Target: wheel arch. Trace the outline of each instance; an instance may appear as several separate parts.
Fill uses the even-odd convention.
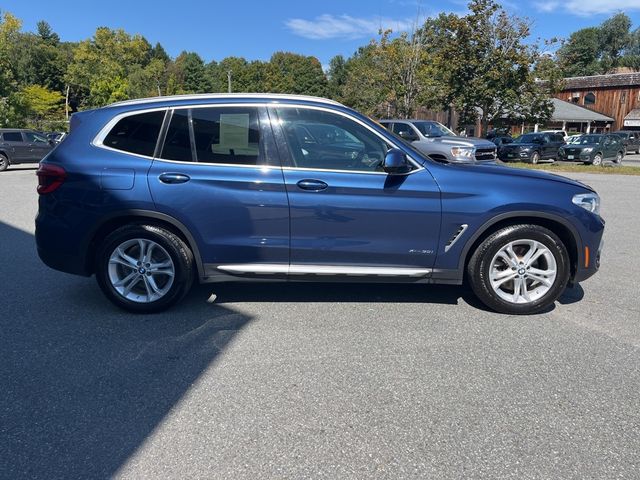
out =
[[[88,242],[86,250],[86,257],[85,261],[86,269],[89,274],[95,273],[95,257],[99,244],[99,239],[106,237],[112,231],[122,226],[136,224],[149,224],[165,228],[175,234],[185,242],[193,254],[195,261],[199,278],[204,278],[204,269],[197,242],[188,229],[178,220],[168,215],[152,211],[134,209],[113,213],[103,218],[100,223],[96,225],[88,237]]]
[[[0,155],[3,155],[8,161],[10,166],[12,162],[12,161],[11,157],[8,152],[8,151],[1,149],[0,150]]]
[[[547,228],[558,236],[567,249],[570,260],[570,278],[574,277],[578,266],[582,260],[582,241],[578,232],[572,224],[560,216],[539,212],[524,211],[520,212],[511,212],[496,216],[481,226],[466,242],[460,256],[459,269],[464,277],[470,259],[473,253],[486,238],[495,232],[507,226],[522,224],[533,224]]]

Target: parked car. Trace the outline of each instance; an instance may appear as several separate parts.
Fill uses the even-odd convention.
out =
[[[20,129],[0,129],[0,171],[6,170],[10,165],[28,163],[37,163],[52,150],[53,146],[44,136],[32,130]]]
[[[582,162],[586,164],[600,165],[606,160],[611,160],[615,163],[620,164],[624,156],[624,145],[621,138],[615,134],[589,134],[581,136],[575,143],[566,145],[559,150],[558,155],[558,160]]]
[[[543,160],[549,160],[554,161],[557,157],[559,148],[564,145],[564,140],[561,134],[555,133],[529,133],[522,135],[515,140],[512,144],[504,145],[499,152],[499,158],[504,161],[512,161],[527,162],[535,164]]]
[[[503,146],[508,145],[514,142],[514,139],[510,136],[502,135],[504,136],[495,136],[490,139],[496,146],[497,148],[497,157],[499,158],[501,155],[501,150]]]
[[[618,135],[622,139],[625,149],[625,155],[631,152],[635,152],[636,154],[640,154],[640,131],[623,130],[615,132],[614,131],[614,135]]]
[[[136,313],[164,310],[185,296],[193,281],[208,282],[264,279],[305,281],[394,282],[461,284],[466,278],[480,300],[495,311],[524,315],[548,308],[570,283],[574,285],[598,271],[604,223],[599,214],[599,197],[591,187],[565,177],[486,162],[439,163],[363,115],[336,102],[313,97],[267,94],[217,94],[167,97],[120,102],[104,108],[73,114],[70,135],[43,160],[38,171],[39,206],[35,235],[39,256],[50,268],[86,276],[95,274],[101,290],[115,305]]]
[[[460,137],[445,126],[436,121],[391,119],[379,121],[383,126],[406,141],[411,143],[415,148],[437,161],[446,162],[456,162],[491,161],[495,160],[497,148],[491,141],[473,137]]]
[[[569,138],[569,136],[565,130],[558,129],[556,130],[543,130],[538,133],[545,133],[558,134],[562,135],[564,142],[567,142]]]

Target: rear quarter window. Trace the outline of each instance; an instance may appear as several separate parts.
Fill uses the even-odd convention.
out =
[[[126,116],[116,123],[102,142],[104,146],[125,152],[152,157],[154,153],[158,137],[165,115],[165,111],[163,110]]]

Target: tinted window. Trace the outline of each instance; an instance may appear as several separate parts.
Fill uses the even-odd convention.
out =
[[[206,108],[192,109],[192,120],[196,151],[196,157],[198,162],[255,165],[259,164],[260,152],[260,136],[257,109],[244,107],[222,107],[218,108]]]
[[[245,107],[213,107],[207,108],[182,109],[174,111],[166,137],[161,157],[166,159],[184,161],[196,161],[206,163],[255,165],[263,163],[264,156],[261,152],[261,142],[257,109]],[[196,150],[192,152],[192,140]]]
[[[452,136],[456,136],[456,134],[443,125],[436,122],[427,122],[422,121],[418,122],[413,122],[413,125],[426,137]]]
[[[146,156],[153,156],[158,136],[163,120],[165,114],[164,110],[128,116],[120,120],[104,139],[103,144],[114,149]]]
[[[542,136],[538,134],[525,134],[521,136],[516,140],[516,143],[532,143],[538,141],[538,142],[542,140]]]
[[[409,136],[413,136],[417,137],[417,136],[413,130],[409,125],[401,123],[395,123],[393,126],[392,132],[398,134],[399,136],[401,132],[406,132]]]
[[[381,171],[382,163],[389,147],[385,141],[363,126],[345,117],[331,113],[317,110],[296,108],[280,108],[277,112],[289,146],[294,166],[301,168],[365,171]],[[323,132],[331,131],[330,137],[324,137]]]
[[[171,120],[166,136],[161,155],[162,158],[180,161],[192,161],[193,159],[191,148],[189,126],[189,110],[184,109],[174,111]]]
[[[20,132],[5,132],[4,134],[3,132],[3,137],[4,141],[11,142],[22,142],[22,136]]]
[[[554,133],[552,140],[555,142],[559,142],[564,143],[564,135],[560,133],[556,133],[555,135]]]
[[[36,134],[37,133],[31,132],[24,132],[26,139],[27,142],[38,143],[48,143],[48,141],[44,136]]]

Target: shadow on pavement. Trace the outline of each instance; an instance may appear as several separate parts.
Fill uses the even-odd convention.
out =
[[[3,296],[0,306],[0,376],[2,380],[0,402],[0,478],[103,478],[112,476],[141,445],[201,374],[251,318],[225,307],[206,303],[205,299],[192,294],[176,309],[167,313],[149,316],[137,316],[118,311],[102,297],[93,280],[75,277],[52,271],[43,265],[36,255],[34,236],[0,222],[0,276]]]

